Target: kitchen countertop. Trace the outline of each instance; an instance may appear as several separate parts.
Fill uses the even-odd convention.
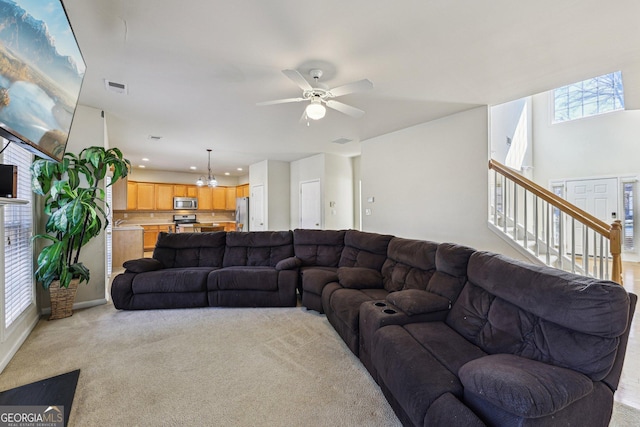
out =
[[[114,226],[113,225],[112,230],[117,231],[131,231],[140,230],[144,229],[139,225],[129,224],[127,225],[122,225]]]

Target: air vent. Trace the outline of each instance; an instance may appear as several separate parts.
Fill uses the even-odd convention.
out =
[[[332,141],[333,143],[340,144],[345,144],[350,142],[354,140],[351,139],[342,137]]]
[[[105,79],[105,86],[106,90],[112,92],[120,94],[127,94],[127,88],[126,84],[110,81]]]
[[[149,135],[148,138],[149,140],[154,141],[158,141],[162,139],[162,136],[153,135]]]

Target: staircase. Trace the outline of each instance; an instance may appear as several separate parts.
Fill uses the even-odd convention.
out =
[[[490,201],[488,227],[534,263],[543,264],[567,271],[583,275],[612,281],[622,284],[621,241],[621,224],[619,220],[609,224],[584,211],[495,160],[489,160]]]

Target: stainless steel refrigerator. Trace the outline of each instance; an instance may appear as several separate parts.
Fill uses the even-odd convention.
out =
[[[235,217],[236,227],[236,231],[249,231],[249,197],[241,197],[236,199],[236,208]]]

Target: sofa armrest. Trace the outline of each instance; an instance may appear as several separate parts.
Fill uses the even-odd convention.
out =
[[[159,261],[155,259],[151,258],[138,258],[140,259],[129,260],[124,262],[123,265],[127,272],[136,273],[142,273],[146,272],[159,270],[163,268],[163,264]]]
[[[476,398],[482,399],[512,414],[527,418],[536,418],[546,416],[554,413],[583,397],[593,390],[593,382],[585,375],[569,369],[556,366],[510,354],[494,354],[472,360],[461,367],[458,372],[459,378],[464,387],[465,398],[469,392]]]
[[[424,314],[448,310],[451,308],[451,303],[447,298],[434,294],[430,292],[417,289],[409,289],[390,293],[387,297],[386,300],[401,310],[409,316]]]
[[[295,257],[289,257],[284,259],[280,261],[275,265],[275,269],[279,271],[284,270],[291,270],[299,268],[302,264],[302,260],[294,256]]]
[[[341,286],[345,288],[356,289],[360,289],[383,288],[383,278],[380,272],[373,269],[361,267],[339,267],[337,271],[338,280]]]

